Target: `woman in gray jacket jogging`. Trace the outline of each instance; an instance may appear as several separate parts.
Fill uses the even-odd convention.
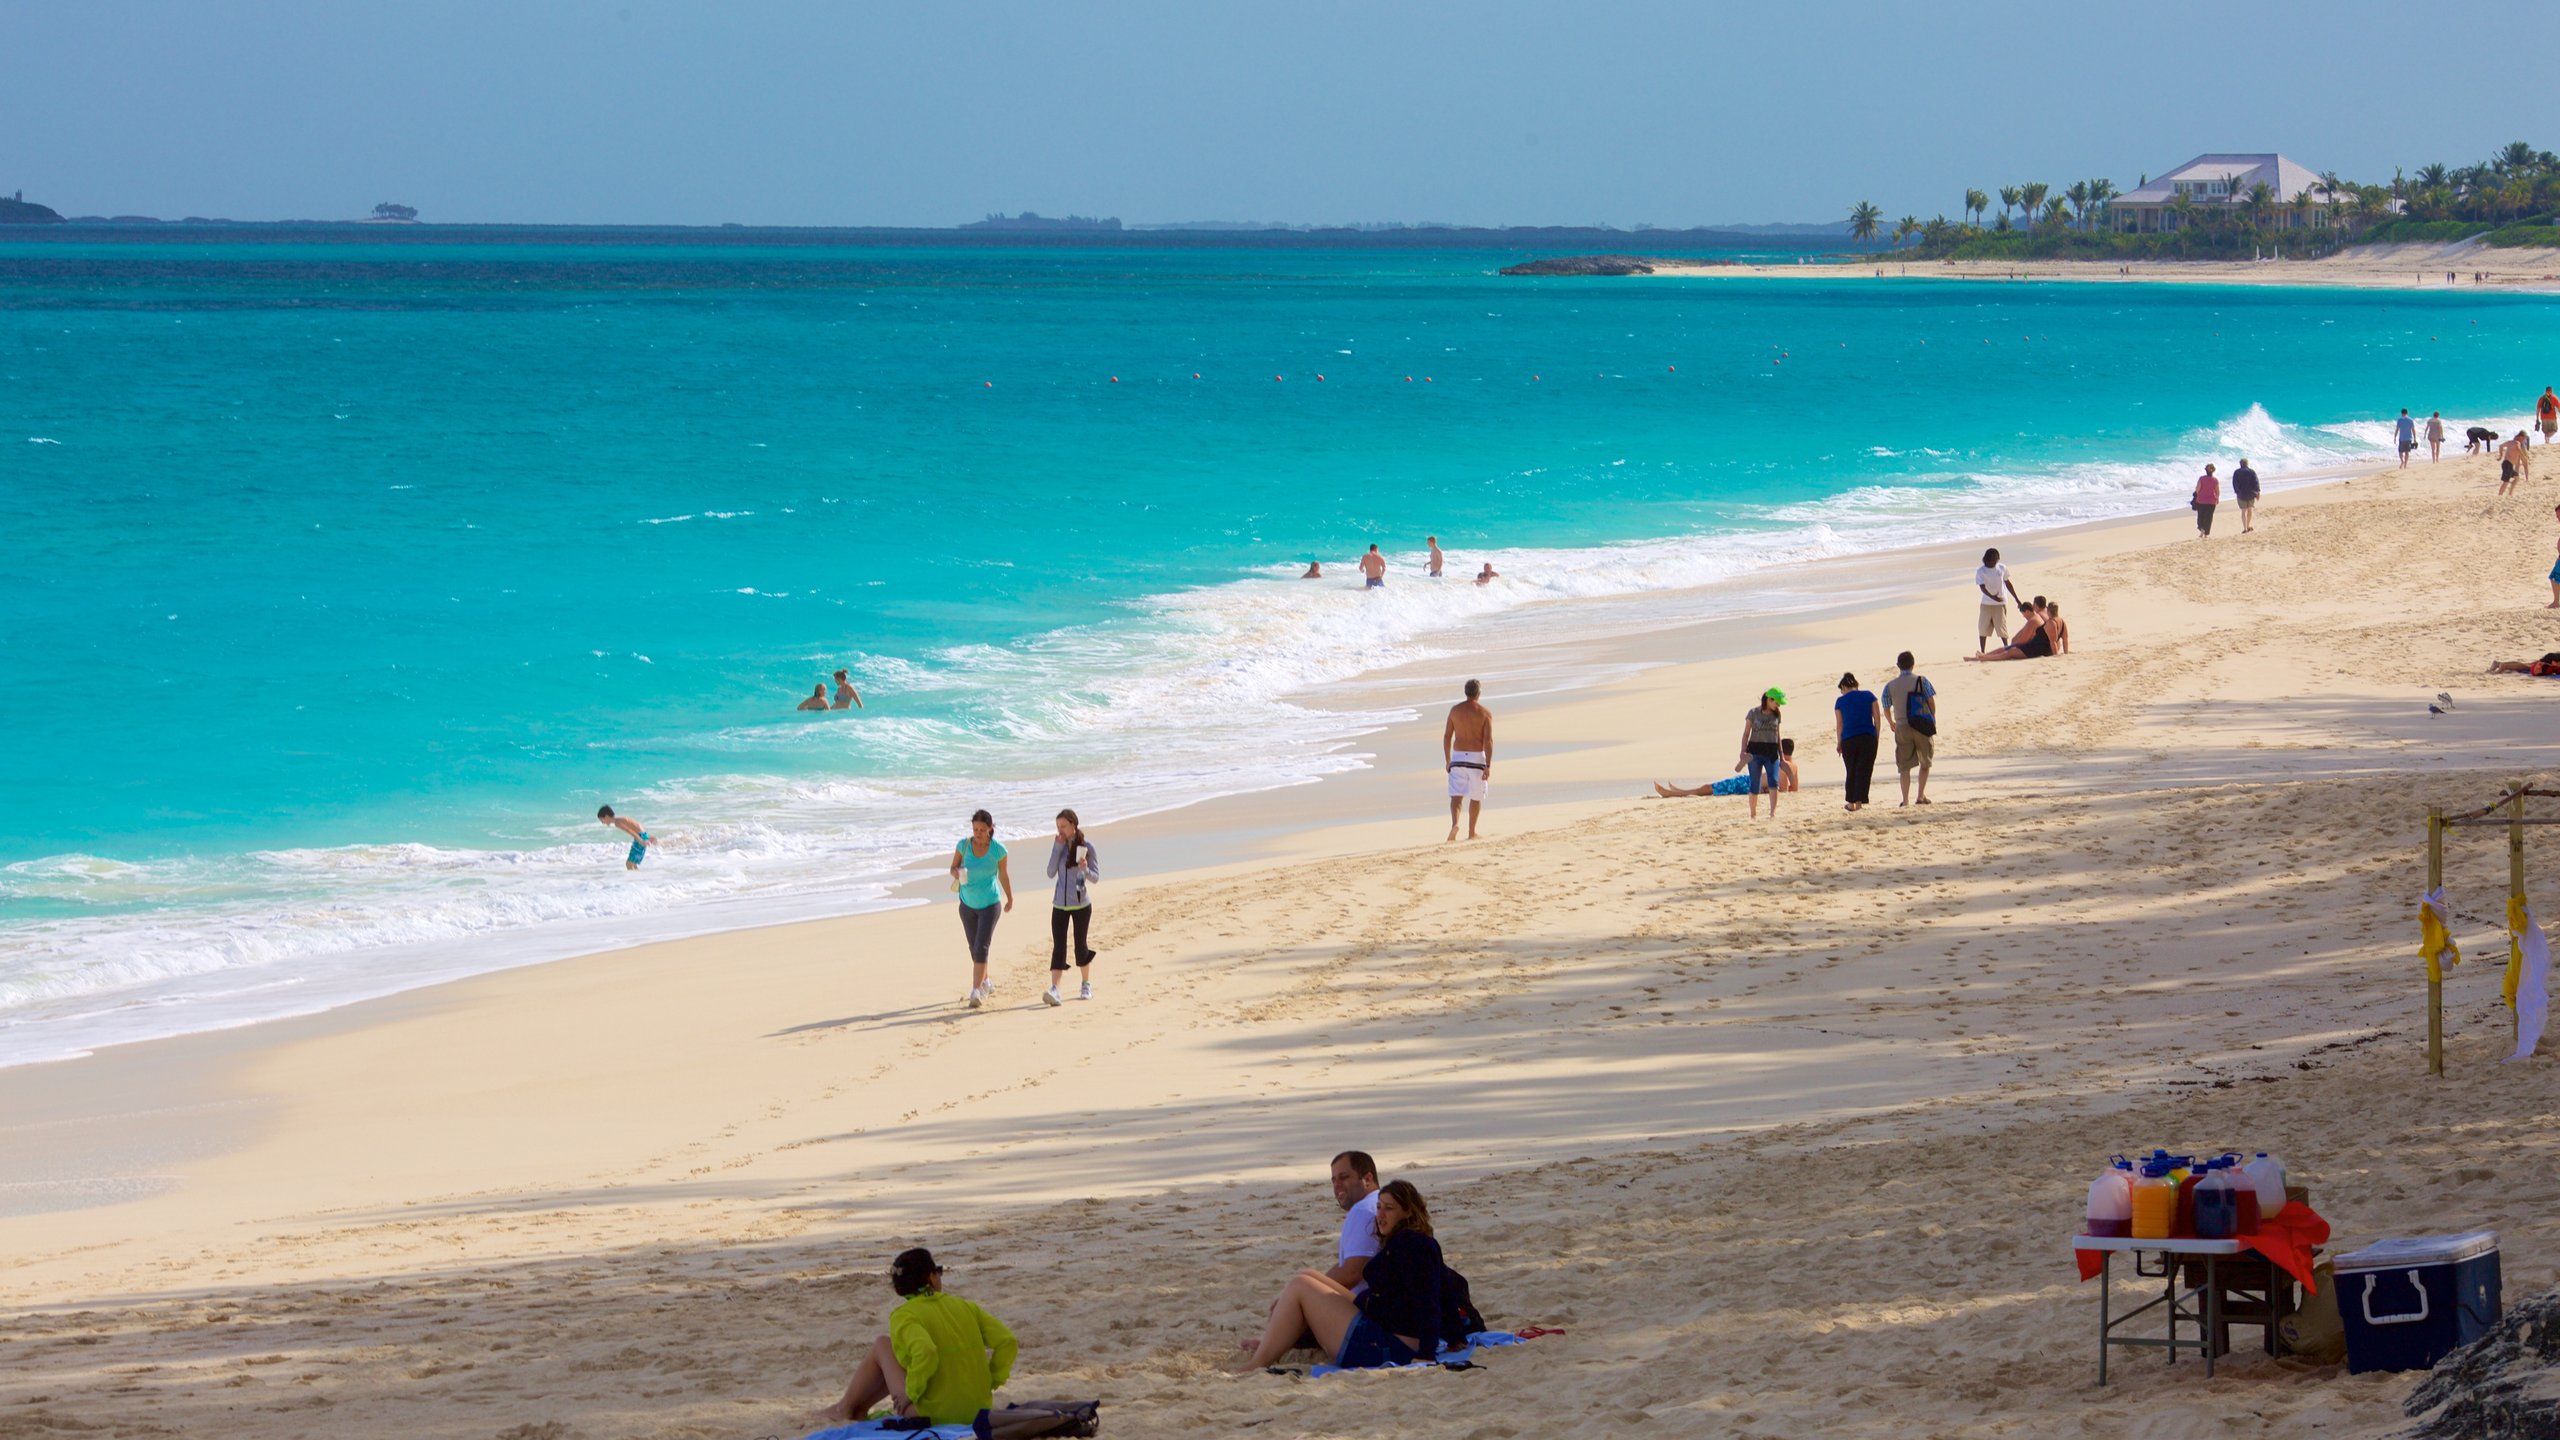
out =
[[[1075,964],[1080,973],[1079,999],[1091,1001],[1093,993],[1089,966],[1097,953],[1088,947],[1088,938],[1092,912],[1088,885],[1099,877],[1097,856],[1073,809],[1061,809],[1056,818],[1057,835],[1045,871],[1053,880],[1051,985],[1042,998],[1047,1005],[1062,1004],[1061,986],[1068,966],[1068,941],[1072,929]]]

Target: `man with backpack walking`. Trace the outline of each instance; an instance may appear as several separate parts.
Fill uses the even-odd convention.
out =
[[[1914,804],[1914,769],[1919,777],[1916,804],[1929,805],[1926,786],[1933,758],[1937,721],[1934,685],[1914,671],[1914,656],[1906,649],[1895,658],[1899,673],[1882,690],[1882,710],[1895,738],[1895,757],[1902,795],[1901,807]]]

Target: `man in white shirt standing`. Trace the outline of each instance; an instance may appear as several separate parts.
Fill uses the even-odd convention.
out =
[[[2010,635],[2007,606],[2010,600],[2017,599],[2023,608],[2023,598],[2018,595],[1996,548],[1986,550],[1975,577],[1978,596],[1977,653],[1982,653],[1987,647],[1987,639],[1996,633],[2006,646]]]

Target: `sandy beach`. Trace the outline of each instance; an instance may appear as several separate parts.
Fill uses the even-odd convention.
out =
[[[947,904],[692,940],[500,973],[321,1015],[0,1073],[0,1440],[191,1433],[268,1440],[379,1428],[455,1440],[800,1435],[886,1320],[888,1256],[927,1243],[1024,1341],[1011,1396],[1099,1396],[1108,1434],[1498,1437],[1584,1428],[1670,1436],[2384,1436],[2413,1381],[2236,1352],[2209,1384],[2196,1362],[2125,1361],[2095,1389],[2096,1298],[2067,1253],[2087,1181],[2110,1153],[2154,1146],[2278,1151],[2347,1246],[2389,1234],[2497,1228],[2510,1305],[2560,1275],[2549,1060],[2501,1066],[2501,843],[2475,836],[2447,864],[2467,956],[2448,983],[2449,1076],[2426,1078],[2415,914],[2426,807],[2472,808],[2553,763],[2550,683],[2480,671],[2557,647],[2547,588],[2560,476],[2494,501],[2494,461],[2452,458],[2269,497],[2250,536],[2231,513],[2200,543],[2184,510],[2007,543],[2023,590],[2063,601],[2075,653],[2039,663],[1971,666],[1970,555],[1934,551],[1945,580],[1900,598],[1761,622],[1665,627],[1606,647],[1622,678],[1517,704],[1503,694],[1488,839],[1446,847],[1436,738],[1449,670],[1404,676],[1426,717],[1374,737],[1375,768],[1318,786],[1222,801],[1127,827],[1137,877],[1097,885],[1097,1001],[1042,1007],[1047,902],[1035,878],[998,932],[995,1003],[964,1012],[965,962]],[[1290,1272],[1330,1258],[1326,1157],[1361,1147],[1430,1196],[1442,1242],[1495,1324],[1563,1328],[1464,1373],[1228,1377],[1234,1347]],[[1945,697],[1932,806],[1843,813],[1827,710],[1843,669],[1877,685],[1906,646]],[[1806,788],[1756,824],[1739,800],[1653,800],[1648,781],[1720,778],[1751,696],[1785,686]],[[2528,883],[2547,887],[2554,850],[2536,831]]]
[[[1681,277],[1832,278],[1861,277],[2125,283],[2229,284],[2472,291],[2541,292],[2560,290],[2560,250],[2493,247],[2474,242],[2362,245],[2316,260],[2272,258],[2256,261],[2158,259],[2132,262],[2067,260],[1999,261],[1923,260],[1885,255],[1806,264],[1684,263],[1675,259],[1652,261],[1655,275]]]

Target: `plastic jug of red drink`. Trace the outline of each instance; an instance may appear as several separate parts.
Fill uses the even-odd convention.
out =
[[[2191,1157],[2182,1157],[2181,1169],[2171,1171],[2171,1177],[2178,1187],[2175,1192],[2172,1235],[2182,1237],[2194,1236],[2194,1192],[2205,1173],[2203,1166],[2192,1161]]]
[[[2216,1162],[2207,1166],[2199,1175],[2191,1192],[2194,1232],[2197,1239],[2228,1239],[2238,1233],[2238,1187],[2228,1169]]]
[[[2131,1235],[2138,1239],[2167,1239],[2172,1234],[2179,1185],[2169,1178],[2169,1169],[2162,1160],[2156,1159],[2145,1164],[2130,1187],[2131,1217]]]
[[[2225,1162],[2225,1174],[2233,1183],[2236,1203],[2237,1221],[2236,1235],[2250,1235],[2259,1232],[2264,1215],[2259,1202],[2258,1192],[2253,1179],[2235,1156]]]
[[[2109,1168],[2093,1181],[2089,1189],[2083,1234],[2096,1237],[2118,1237],[2130,1235],[2132,1215],[2131,1186],[2134,1178],[2130,1161],[2118,1155]]]

